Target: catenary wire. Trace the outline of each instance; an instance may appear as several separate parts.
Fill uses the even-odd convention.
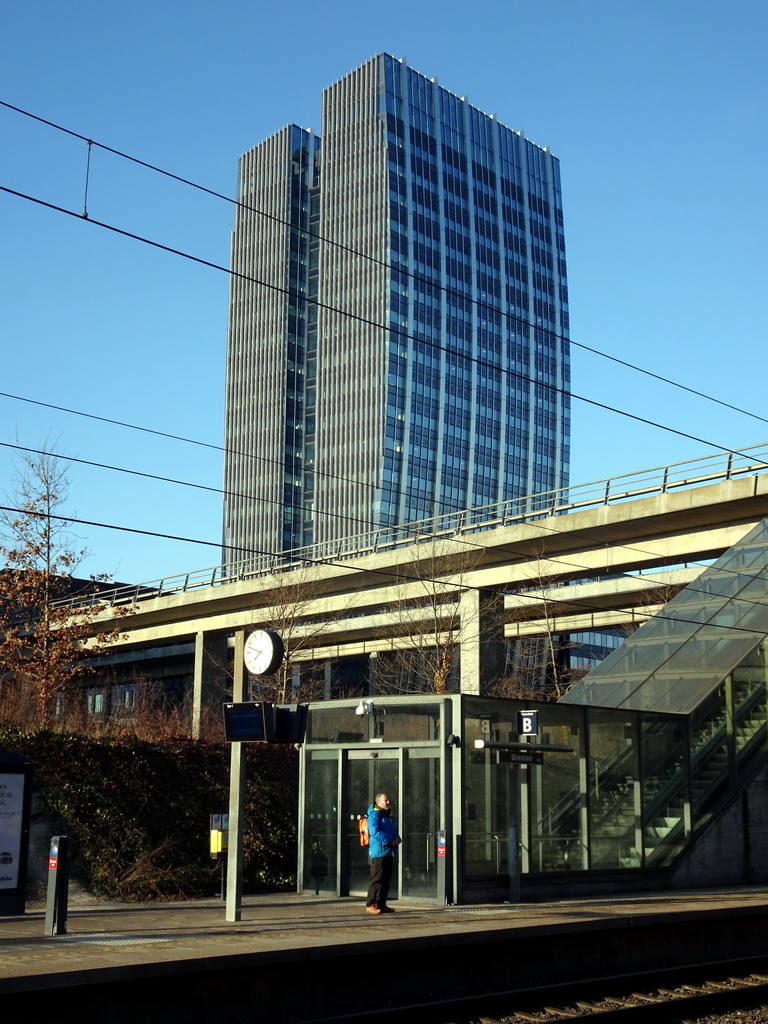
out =
[[[351,255],[383,267],[388,266],[384,261],[306,228],[299,227],[274,214],[264,211],[153,164],[121,151],[4,101],[0,100],[0,105],[6,108],[86,143],[90,160],[90,149],[94,146],[137,165],[201,192],[301,233],[312,239],[323,242]],[[762,422],[768,423],[768,418],[729,403],[674,380],[562,335],[551,329],[532,324],[524,318],[508,313],[502,313],[508,318],[552,336],[562,341],[676,388]],[[455,296],[471,302],[480,308],[498,312],[495,307],[477,298],[464,296],[442,284],[438,284],[409,270],[398,269],[400,274],[444,292],[448,296]]]
[[[142,529],[86,520],[72,516],[64,516],[51,513],[37,513],[37,517],[64,523],[68,523],[118,531],[211,547],[219,547],[219,543]],[[317,559],[305,558],[304,561],[315,565],[328,566],[353,572],[364,572],[406,582],[433,583],[439,586],[447,586],[445,581],[423,576],[417,576],[399,571],[374,569],[327,559]],[[755,628],[741,627],[723,623],[721,627],[733,632],[746,633],[752,636],[768,636],[768,631]],[[484,587],[454,581],[449,585],[453,589],[483,593],[496,593]],[[705,621],[688,619],[678,616],[669,616],[662,613],[656,613],[668,621],[694,625],[702,628],[709,624]],[[261,549],[249,549],[250,554],[280,558],[285,556]],[[0,505],[0,512],[26,515],[27,511],[23,509]],[[593,611],[594,607],[586,602],[571,601],[570,603]],[[634,615],[635,608],[615,609]],[[734,595],[733,600],[744,600]],[[742,576],[750,574],[735,574]],[[523,597],[528,595],[516,594]]]
[[[289,224],[284,219],[257,209],[225,195],[135,157],[101,143],[95,142],[83,135],[4,101],[0,101],[0,105],[78,139],[85,142],[88,148],[90,166],[90,154],[91,148],[94,144],[108,152],[193,188],[243,208],[250,212],[282,224],[289,226],[356,256],[384,266],[383,262],[374,257],[367,254],[361,253],[346,245],[313,233],[308,229],[299,228]],[[591,347],[566,339],[547,328],[543,328],[529,323],[522,318],[506,313],[502,313],[508,318],[522,323],[529,328],[534,328],[556,337],[561,341],[567,340],[569,344],[576,345],[619,364],[648,375],[663,382],[683,389],[693,394],[764,422],[768,420],[746,410],[737,407],[657,374],[647,371],[628,362],[609,355]],[[574,394],[568,390],[549,384],[544,384],[522,374],[499,367],[494,367],[490,364],[476,357],[464,356],[470,361],[482,366],[490,367],[537,386],[542,386],[581,401],[589,402],[605,409],[621,415],[633,416],[633,415]],[[290,297],[303,298],[309,302],[314,302],[319,308],[325,308],[365,323],[377,329],[389,331],[413,341],[413,337],[390,327],[384,327],[349,313],[304,297],[291,295],[290,290],[255,280],[249,277],[219,266],[216,268],[229,273],[234,276],[243,277],[263,287],[272,288],[286,294]],[[733,454],[731,450],[688,434],[681,432],[641,417],[632,417],[639,421],[659,428],[667,430]],[[176,253],[189,259],[198,260],[198,258],[176,250],[172,250],[148,239],[125,232],[129,236]],[[459,294],[453,293],[443,285],[436,285],[428,279],[422,277],[420,280],[449,294]],[[443,352],[448,350],[432,342],[425,341],[420,343]],[[453,506],[444,501],[440,503],[441,508],[448,506],[451,511],[459,510],[458,506]],[[470,300],[484,308],[491,309],[496,309],[476,299]],[[100,226],[117,231],[122,230],[101,222],[95,222]],[[410,271],[398,271],[408,277],[419,278]],[[77,217],[73,212],[60,207],[53,208]],[[44,202],[19,193],[15,193],[34,202]],[[292,509],[300,510],[303,506],[289,505]],[[315,470],[315,475],[332,476],[323,472],[319,473]],[[84,208],[83,218],[87,216]],[[208,266],[217,266],[209,263]],[[461,298],[466,299],[466,295]]]
[[[226,452],[232,450],[214,444],[107,417],[0,391],[0,397],[22,402],[130,429],[219,451]],[[58,452],[36,449],[8,442],[0,442],[1,447],[37,455],[49,454],[59,459],[111,471],[125,473],[159,481],[225,495],[232,493],[217,487],[113,465],[83,459]],[[326,512],[326,516],[333,516],[355,524],[375,529],[380,527],[337,513]],[[282,506],[283,502],[267,498],[257,498],[252,495],[236,495],[242,497]],[[274,465],[274,460],[248,453],[235,453],[245,455]],[[346,480],[346,478],[331,474],[326,475],[332,479]],[[630,550],[635,550],[641,553],[652,553],[633,546]],[[292,505],[291,508],[302,510],[303,506]],[[323,475],[321,471],[315,470],[316,475]],[[462,508],[457,511],[466,511]]]
[[[721,446],[709,441],[699,438],[695,436],[655,422],[611,407],[603,403],[599,403],[591,399],[587,399],[577,395],[572,395],[571,397],[578,399],[616,413],[688,438],[721,450],[729,454],[739,454],[732,449]],[[179,250],[172,249],[159,243],[146,239],[110,225],[97,221],[90,220],[89,222],[115,232],[122,235],[126,235],[137,240],[196,262],[200,262],[208,266],[226,273],[235,273],[226,268],[221,266],[183,252]],[[0,186],[0,189],[11,192],[21,197],[57,211],[69,214],[71,216],[79,216],[70,211],[65,209],[35,198],[18,193]],[[348,314],[355,319],[363,319],[365,323],[378,329],[385,330],[382,326],[371,322],[359,317],[355,314]],[[532,379],[516,372],[517,371],[506,370],[505,372],[513,376],[520,377],[532,383]],[[219,450],[227,451],[226,449],[203,442],[196,442],[195,443]],[[357,520],[352,520],[348,518],[347,521],[357,522],[359,524],[367,526],[373,525]],[[562,392],[564,389],[557,388],[553,385],[543,385],[546,387]],[[155,433],[163,434],[163,432],[153,431],[148,428],[136,428]],[[188,440],[175,435],[163,435],[182,440]],[[476,358],[469,356],[468,360],[480,362]],[[463,510],[452,506],[451,511],[458,511]],[[293,508],[298,509],[303,507],[294,505]],[[285,292],[288,290],[278,288],[279,291]],[[265,285],[265,287],[274,287],[276,286]],[[340,312],[344,315],[343,311],[333,311]],[[19,396],[8,396],[15,398]],[[82,414],[87,416],[92,414]],[[111,422],[120,422],[118,421],[108,421]],[[237,274],[237,276],[246,276]],[[255,282],[261,284],[263,282]]]
[[[394,334],[407,340],[415,340],[407,332],[379,324],[357,314],[348,312],[315,299],[297,295],[289,289],[262,281],[224,266],[104,222],[88,218],[86,223],[96,226],[226,274],[278,292],[290,298],[298,298],[311,304],[376,329]],[[683,431],[574,393],[567,389],[540,381],[511,369],[492,366],[496,370],[548,391],[554,392],[630,419],[674,434],[732,455],[739,454],[736,450]],[[82,220],[81,215],[57,205],[1,185],[0,190],[7,193],[44,207]],[[488,363],[478,357],[461,354],[470,363],[490,367]],[[448,351],[434,342],[420,342],[428,347],[441,351]],[[460,510],[458,506],[450,506],[451,512]]]
[[[155,166],[100,143],[95,143],[91,140],[85,137],[46,120],[5,102],[0,100],[1,105],[32,118],[58,130],[65,132],[86,142],[88,147],[89,167],[91,146],[94,144],[100,148],[145,167],[151,170],[171,178],[177,181],[216,197],[243,207],[252,213],[278,221],[287,225],[286,221],[242,203],[237,200],[231,200],[230,198],[182,177]],[[735,406],[714,397],[698,391],[687,386],[618,358],[607,353],[602,352],[590,346],[564,338],[548,328],[536,327],[536,329],[553,336],[558,337],[561,341],[565,340],[573,346],[578,347],[631,369],[649,376],[662,382],[686,391],[692,394],[756,419],[768,423],[768,419]],[[113,467],[78,459],[70,459],[73,461],[108,469],[151,478],[186,486],[222,493],[221,489],[209,487],[205,485],[196,484],[191,482],[175,480],[168,478],[117,467]],[[612,407],[606,406],[601,403],[594,402],[591,403],[621,415],[625,415],[651,425],[701,442],[722,450],[731,454],[737,454],[730,449],[722,447],[713,443],[676,430],[661,424],[639,417],[634,416]],[[130,237],[161,248],[187,258],[215,267],[216,265],[199,259],[188,254],[178,250],[174,250],[148,239],[143,238],[121,230],[111,225],[100,222],[94,222],[101,226],[113,231],[117,231]],[[317,238],[356,255],[360,258],[368,259],[376,263],[382,262],[371,256],[357,252],[350,247],[316,235]],[[400,273],[415,280],[421,280],[432,287],[445,292],[448,294],[452,294],[446,286],[437,284],[426,278],[419,278],[419,276],[409,271],[405,271],[401,270]],[[221,450],[220,446],[208,445],[204,442],[194,441],[190,439],[167,434],[163,435],[163,432],[150,430],[150,428],[134,427],[134,429],[140,429],[189,442],[203,445]],[[534,384],[541,384],[530,378],[512,371],[506,371],[501,367],[502,372],[506,372]],[[512,316],[509,314],[501,314],[531,327],[535,326],[530,324],[521,317]],[[404,332],[394,331],[391,327],[385,328],[381,325],[372,324],[370,325],[383,330],[388,330],[392,333],[396,333],[403,337]],[[81,216],[87,219],[87,176],[86,178],[86,188],[83,213]],[[47,204],[40,200],[18,193],[14,193],[35,202],[41,202],[43,205],[50,206],[53,204]],[[496,309],[488,304],[484,304],[480,300],[472,299],[471,301],[482,307]],[[311,236],[313,233],[308,229],[304,229],[291,225],[296,230]],[[591,402],[591,400],[569,393],[571,397],[582,401]],[[565,389],[556,388],[551,385],[544,385],[544,387],[565,393]],[[420,342],[432,348],[440,348],[433,343],[426,341]],[[341,310],[335,309],[332,311],[348,316],[354,316],[354,314],[348,314]],[[483,366],[483,364],[481,360],[468,357],[470,361],[474,361]],[[262,282],[254,282],[264,287],[274,287]],[[52,207],[63,212],[70,213],[72,212],[59,207]],[[119,423],[119,421],[110,420],[100,417],[93,417],[99,419],[103,419],[109,422]],[[319,473],[315,470],[316,475],[332,476],[332,474]],[[532,524],[542,529],[547,529],[536,522]],[[173,537],[170,535],[163,535],[171,539],[184,539]],[[216,268],[228,272],[227,268],[218,267]],[[198,543],[212,544],[214,542],[205,542],[199,541]],[[8,447],[14,447],[19,448],[22,446],[5,445]],[[19,398],[16,396],[6,395],[5,397]],[[76,413],[80,415],[90,415],[86,413]],[[71,458],[67,456],[56,456],[62,458]],[[119,527],[111,527],[117,529],[128,529]],[[88,525],[106,525],[104,524],[85,524]],[[37,403],[45,406],[48,403]],[[301,506],[290,506],[296,508],[301,508]],[[548,559],[551,561],[559,561],[556,559]],[[30,449],[23,449],[21,450],[34,451]],[[147,533],[150,531],[137,531]],[[258,456],[251,456],[249,457],[258,458]],[[286,291],[283,288],[277,290]],[[461,296],[464,300],[467,296]],[[637,548],[632,550],[643,550]],[[357,522],[354,519],[349,521]],[[4,191],[14,191],[6,189]],[[73,410],[63,410],[70,412]],[[340,517],[347,519],[350,517]],[[334,513],[328,513],[330,516]],[[264,460],[268,462],[272,460]],[[340,479],[345,478],[336,477]]]
[[[593,573],[595,567],[584,565],[569,559],[558,558],[551,554],[542,551],[541,560],[547,563]],[[664,571],[662,566],[652,572],[628,573],[623,571],[615,574],[615,578],[626,579],[640,579],[663,586],[669,585],[668,581],[656,576],[655,572]],[[562,597],[553,599],[552,603],[566,604],[589,611],[602,610],[601,607],[567,597],[567,588],[556,583],[555,588],[561,592]],[[757,574],[730,569],[720,569],[722,573],[730,577],[753,580],[762,575],[762,571]],[[450,537],[451,542],[477,550],[484,550],[483,546],[470,540],[466,535]],[[659,558],[659,553],[632,543],[626,543],[622,545],[626,550]],[[545,525],[539,520],[527,519],[524,526],[552,534],[560,532]],[[540,602],[539,598],[518,589],[511,589],[505,592],[510,596]],[[589,533],[582,531],[570,531],[568,536],[585,540],[593,545],[596,541]],[[533,590],[546,591],[547,587],[546,581],[531,579]],[[684,589],[711,597],[709,592],[698,588],[691,582]],[[733,598],[754,606],[765,607],[765,603],[736,596]],[[496,549],[519,559],[519,555],[503,545]],[[634,614],[634,608],[615,608],[616,611]],[[695,560],[687,564],[696,565],[706,568],[706,563]],[[668,617],[672,621],[678,621],[675,617]],[[575,583],[584,582],[576,578]],[[667,569],[675,568],[672,564]],[[541,603],[546,604],[546,598]]]
[[[237,274],[229,269],[164,245],[101,222],[91,220],[88,222],[99,226],[169,252],[216,269],[229,274],[233,273],[240,277],[244,277],[248,280],[253,280],[245,275]],[[677,430],[644,418],[635,415],[577,395],[570,396],[605,409],[688,438],[721,450],[729,454],[738,454],[735,450],[721,446],[717,444]],[[0,190],[7,191],[20,197],[71,216],[79,216],[73,212],[46,202],[0,186]],[[346,314],[342,311],[334,310],[334,311],[364,322],[378,329],[384,330],[389,329],[353,314]],[[533,383],[538,383],[529,378],[512,370],[505,370],[509,375],[516,376]],[[193,442],[221,450],[227,450],[204,442]],[[548,388],[562,392],[565,390],[557,388],[553,385],[543,385]],[[174,437],[180,440],[188,440],[175,435],[164,435]],[[477,358],[469,356],[468,360],[480,362]],[[277,288],[281,292],[290,294],[287,289]],[[277,287],[270,285],[266,285],[262,282],[254,282],[267,287]],[[145,430],[150,430],[150,428],[137,428]],[[295,508],[301,508],[301,506],[291,506]],[[19,396],[8,396],[15,398]],[[149,431],[155,433],[163,432]],[[455,508],[454,511],[462,509]],[[402,334],[406,332],[396,332]]]
[[[265,213],[245,204],[241,204],[238,200],[233,200],[223,195],[182,177],[155,166],[107,146],[101,143],[95,143],[99,147],[114,154],[143,166],[149,169],[174,179],[182,183],[210,194],[217,197],[236,204],[242,206],[250,212],[279,221],[285,224],[286,222],[281,219]],[[682,387],[700,396],[727,406],[738,411],[762,420],[763,418],[755,415],[744,410],[737,409],[737,407],[728,405],[728,403],[724,403],[719,400],[695,391],[661,376],[642,369],[622,360],[585,345],[572,341],[569,343],[577,345],[620,364],[647,374],[672,385]],[[78,133],[71,131],[53,123],[7,103],[0,101],[0,104],[41,122],[49,126],[78,138],[87,143],[89,156],[91,147],[94,144],[93,140],[88,139]],[[100,222],[95,222],[100,226],[123,233],[127,234],[131,237],[151,245],[158,246],[172,252],[189,259],[197,260],[199,259],[188,254],[177,250],[172,250],[160,244],[148,239],[125,232],[111,225]],[[712,447],[721,447],[711,442],[677,431],[673,428],[639,417],[634,417],[641,421],[660,428],[674,432],[709,445]],[[154,477],[150,474],[141,474],[137,471],[127,470],[121,470],[130,473],[134,473],[141,475],[149,476],[156,479],[161,479],[169,482],[216,491],[222,493],[219,489],[213,488],[208,488],[204,485],[199,485],[183,481],[177,481],[162,477]],[[322,240],[337,246],[362,258],[366,258],[378,263],[381,262],[372,257],[357,252],[349,247],[331,240],[321,238],[321,236],[316,236]],[[535,384],[539,383],[524,375],[508,370],[504,372]],[[389,330],[394,333],[398,333],[402,336],[405,332],[393,331],[391,327],[386,328],[381,325],[371,323],[370,321],[366,321],[369,325],[382,330]],[[595,403],[594,404],[616,413],[631,416],[632,415],[600,403]],[[53,204],[47,204],[42,201],[29,196],[25,196],[20,193],[14,193],[31,201],[43,203],[43,205],[51,206]],[[333,307],[325,307],[331,309],[335,312],[351,316],[356,319],[362,319],[352,314],[347,314]],[[591,402],[592,400],[586,399],[581,396],[571,394],[571,397],[584,401]],[[166,435],[164,436],[174,437],[180,440],[190,441],[192,439],[183,438],[176,435]],[[62,212],[69,213],[75,216],[72,212],[60,207],[52,207]],[[556,388],[552,385],[544,385],[544,386],[558,391],[564,393],[565,389],[560,389]],[[316,469],[314,471],[316,475],[332,476]],[[228,269],[219,266],[216,268],[232,274],[233,272]],[[482,364],[481,360],[469,356],[469,360]],[[121,471],[119,467],[111,467],[102,465],[101,468],[106,468]],[[277,287],[261,282],[255,282],[264,287]],[[432,347],[437,347],[434,343],[426,342],[422,343]],[[212,447],[226,451],[219,446],[207,445],[205,446]],[[729,449],[725,448],[721,448],[721,450],[736,454]],[[290,292],[286,289],[278,289],[279,290],[290,295]],[[404,272],[405,276],[416,276],[408,272]],[[554,334],[551,330],[544,329],[545,333]],[[86,205],[84,208],[83,217],[87,217],[86,210]],[[191,442],[205,445],[205,442],[193,441]],[[353,522],[360,522],[355,520],[350,520],[349,517],[343,517]],[[430,285],[434,287],[434,282],[427,281]],[[149,430],[149,428],[144,428],[138,427],[134,429],[140,429]],[[256,458],[260,456],[254,456],[248,453],[249,457]],[[447,291],[443,285],[437,287]],[[208,263],[208,265],[216,267],[215,264]],[[521,320],[521,318],[515,317],[511,319]],[[108,422],[120,422],[118,421],[108,420]],[[301,508],[301,506],[290,506],[296,508]],[[264,461],[271,462],[272,460],[265,459]],[[86,460],[72,460],[83,462]],[[6,396],[16,398],[19,396]],[[335,477],[338,479],[345,479],[340,477]],[[153,432],[162,434],[163,432]],[[300,228],[296,230],[305,230]],[[43,405],[48,403],[39,403]],[[85,416],[90,414],[81,414]],[[92,465],[101,465],[92,463]],[[308,230],[307,233],[312,234]],[[250,277],[246,279],[252,280]],[[239,276],[246,276],[244,275],[236,275]]]
[[[221,494],[227,493],[218,488],[177,479],[91,461],[70,456],[26,447],[5,442],[0,442],[0,446],[10,448],[32,455],[50,455],[56,459],[146,478]],[[562,564],[574,569],[582,569],[590,571],[591,567],[582,565],[571,560],[566,561],[547,554],[546,561],[556,564]],[[482,551],[482,546],[471,541],[466,536],[454,537],[450,538],[451,542]],[[280,556],[271,551],[254,551],[247,549],[252,553],[256,553],[276,558],[280,557],[288,558],[296,555],[296,551],[286,551]],[[625,544],[627,550],[649,555],[657,556],[657,553],[633,544]],[[556,532],[535,520],[528,520],[526,526],[550,532]],[[314,559],[306,554],[306,549],[299,549],[303,560],[326,564],[324,559]],[[663,584],[665,581],[657,579],[650,573],[642,574],[642,580]],[[535,602],[537,597],[514,590],[515,595]],[[587,533],[579,532],[571,535],[593,542],[593,538]],[[728,574],[742,577],[749,574],[731,571]],[[501,548],[504,552],[517,557],[515,553],[506,548]],[[623,578],[634,578],[633,574],[621,573]],[[594,610],[593,605],[585,604],[587,610]],[[579,607],[579,602],[568,601]],[[629,609],[616,609],[620,611],[629,611]],[[480,590],[484,588],[472,588]]]
[[[90,467],[140,477],[144,479],[181,486],[217,494],[221,496],[236,497],[256,501],[263,504],[273,504],[283,507],[284,503],[274,499],[224,490],[218,487],[147,472],[84,459],[56,451],[36,449],[8,442],[0,442],[0,447],[6,448],[31,455],[44,456],[48,455],[56,459]],[[340,519],[345,522],[360,525],[361,521],[339,513],[329,511],[325,514],[330,518]]]

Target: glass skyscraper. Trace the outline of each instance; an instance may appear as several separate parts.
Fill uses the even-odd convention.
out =
[[[324,91],[321,135],[290,125],[242,156],[239,169],[239,198],[233,235],[227,364],[224,544],[227,561],[258,552],[278,552],[568,485],[570,426],[570,373],[566,269],[559,163],[552,154],[388,54],[380,54]]]

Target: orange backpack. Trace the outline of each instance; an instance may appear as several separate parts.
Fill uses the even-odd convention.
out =
[[[359,839],[361,847],[365,847],[369,846],[370,838],[368,828],[368,820],[367,815],[363,815],[358,820]]]

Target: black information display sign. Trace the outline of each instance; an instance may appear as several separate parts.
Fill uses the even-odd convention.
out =
[[[226,739],[230,742],[268,742],[272,739],[273,725],[272,705],[257,702],[224,704],[224,718]]]
[[[539,765],[543,764],[544,760],[542,751],[531,750],[530,752],[517,750],[501,750],[497,752],[497,763],[504,764]]]

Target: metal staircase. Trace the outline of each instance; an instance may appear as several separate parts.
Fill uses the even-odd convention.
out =
[[[668,868],[685,852],[692,837],[734,801],[742,786],[768,758],[768,696],[761,649],[748,656],[690,716],[680,716],[677,732],[688,736],[687,742],[674,743],[665,735],[660,741],[643,743],[642,772],[636,770],[636,743],[631,739],[622,740],[608,755],[591,765],[589,788],[586,798],[580,785],[575,785],[533,825],[531,869],[537,871],[593,869]],[[589,806],[589,842],[579,836],[583,807]],[[652,740],[654,728],[663,729],[662,723],[645,724]]]

